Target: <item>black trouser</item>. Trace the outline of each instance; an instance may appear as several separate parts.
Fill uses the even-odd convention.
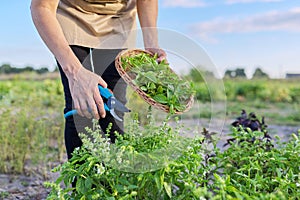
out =
[[[126,84],[122,78],[119,75],[115,67],[115,59],[117,55],[121,50],[117,49],[93,49],[92,53],[94,72],[102,77],[107,84],[109,89],[113,90],[115,97],[124,104],[126,103]],[[78,137],[78,132],[84,132],[86,126],[92,126],[91,119],[84,118],[77,115],[67,118],[65,121],[65,144],[67,152],[68,158],[70,159],[75,148],[81,146],[82,142],[79,136]],[[106,112],[106,117],[99,120],[99,123],[103,132],[106,133],[106,129],[110,123],[112,123],[112,127],[109,133],[110,135],[111,142],[115,142],[115,137],[114,132],[116,131],[123,135],[123,123],[115,120],[109,112]],[[92,66],[90,54],[91,49],[89,48],[77,46],[71,46],[73,51],[85,68],[92,71]],[[65,100],[65,105],[64,114],[72,109],[72,103],[73,103],[67,78],[61,67],[58,62],[59,71],[60,69],[62,83],[64,88]],[[123,113],[117,113],[119,117],[123,118]]]

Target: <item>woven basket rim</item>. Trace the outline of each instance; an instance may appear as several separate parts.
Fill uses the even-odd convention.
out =
[[[140,97],[146,102],[152,106],[165,112],[169,113],[171,111],[170,110],[169,106],[162,104],[157,102],[132,82],[132,78],[128,73],[128,69],[130,69],[130,65],[124,70],[121,59],[124,57],[132,55],[136,55],[140,53],[145,53],[150,55],[154,55],[150,51],[139,49],[125,49],[127,50],[122,50],[117,56],[115,62],[115,66],[119,74],[130,87],[136,92],[137,92]],[[185,105],[185,109],[181,111],[175,110],[175,114],[181,114],[184,112],[188,111],[192,106],[194,102],[194,97],[195,96],[191,95]],[[170,66],[171,71],[175,74],[180,78],[172,69]]]

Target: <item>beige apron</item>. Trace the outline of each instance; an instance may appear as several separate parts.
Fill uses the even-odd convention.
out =
[[[136,0],[60,0],[57,12],[57,18],[61,26],[65,36],[70,45],[76,45],[94,48],[105,49],[129,48],[134,46],[135,37],[134,30],[136,27]]]

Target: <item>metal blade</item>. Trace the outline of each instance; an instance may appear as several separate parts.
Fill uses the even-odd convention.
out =
[[[121,112],[130,112],[130,110],[119,101],[113,96],[114,97],[110,97],[108,100],[107,104],[110,109],[114,109]]]
[[[124,121],[115,113],[114,109],[110,109],[110,112],[113,117],[117,120],[120,121]]]

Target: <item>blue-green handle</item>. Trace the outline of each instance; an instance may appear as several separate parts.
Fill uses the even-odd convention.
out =
[[[113,96],[113,95],[108,88],[104,88],[100,85],[98,85],[99,91],[102,97],[106,98],[107,99],[108,99]]]
[[[99,91],[102,97],[106,98],[107,99],[113,96],[113,95],[110,91],[109,89],[105,88],[101,87],[103,86],[98,85]],[[73,115],[74,115],[78,114],[77,110],[71,110],[64,114],[64,118],[67,118]],[[106,105],[108,104],[104,103],[104,108],[106,111],[110,111],[110,108]]]
[[[68,112],[64,114],[64,118],[67,118],[73,115],[74,115],[78,114],[77,110],[73,109],[75,110],[68,111]],[[108,108],[107,104],[104,104],[104,108],[106,111],[110,111],[109,106]]]
[[[68,112],[64,114],[64,118],[67,118],[73,115],[74,115],[78,114],[77,110],[70,110],[72,111],[68,111]]]

